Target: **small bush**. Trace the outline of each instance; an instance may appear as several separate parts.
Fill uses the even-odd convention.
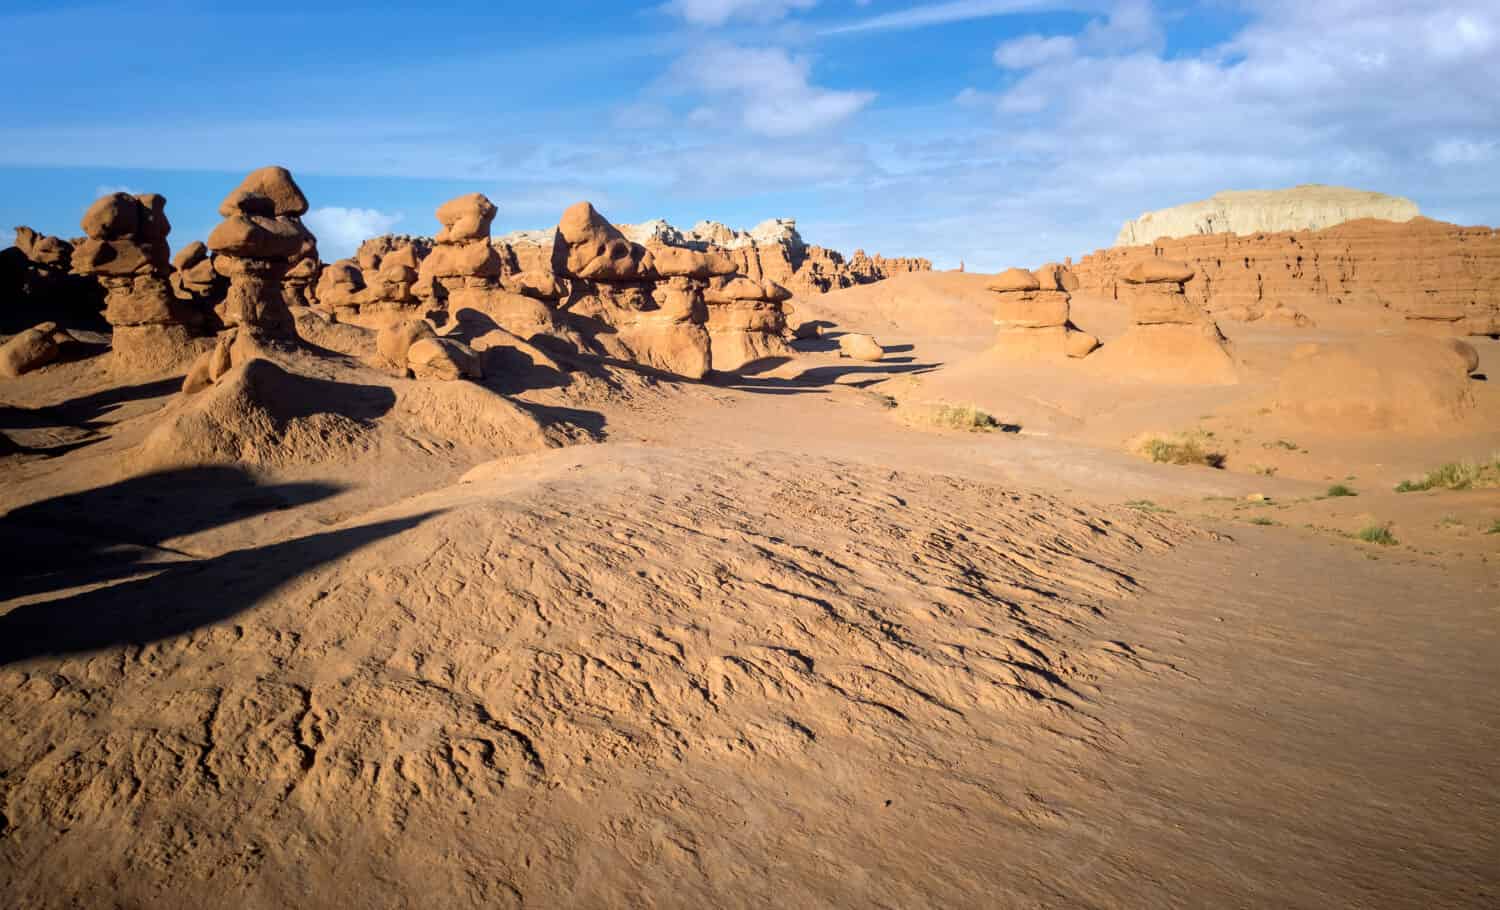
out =
[[[1390,525],[1382,524],[1380,525],[1369,525],[1361,529],[1357,534],[1357,538],[1364,542],[1387,546],[1395,545],[1397,541],[1390,529]]]
[[[1173,510],[1159,506],[1150,500],[1141,499],[1127,501],[1124,505],[1128,508],[1136,509],[1140,511],[1156,513],[1171,513]]]
[[[1263,516],[1257,516],[1249,519],[1249,523],[1262,526],[1273,526],[1277,524],[1274,520]]]
[[[1289,451],[1296,451],[1300,448],[1296,443],[1286,440],[1279,439],[1274,442],[1263,443],[1262,447],[1266,449],[1278,448]]]
[[[1334,484],[1328,488],[1325,495],[1330,498],[1347,497],[1357,496],[1358,494],[1351,488],[1343,484]]]
[[[1215,468],[1222,468],[1226,459],[1225,454],[1209,450],[1204,443],[1205,437],[1200,434],[1179,434],[1173,437],[1161,436],[1146,436],[1139,441],[1139,451],[1153,462],[1180,465],[1200,464]]]
[[[959,430],[978,431],[988,431],[1002,429],[1005,425],[990,414],[972,405],[965,406],[941,405],[933,413],[933,422],[940,426]]]
[[[1500,534],[1500,519],[1495,519],[1489,528],[1485,533],[1488,534]]]

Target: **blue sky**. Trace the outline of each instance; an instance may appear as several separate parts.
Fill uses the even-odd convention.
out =
[[[458,193],[482,190],[500,206],[495,231],[549,226],[569,203],[588,198],[616,222],[662,217],[685,226],[705,217],[744,227],[769,217],[795,217],[809,242],[992,270],[1079,255],[1109,244],[1123,219],[1227,189],[1328,182],[1408,195],[1431,216],[1473,224],[1500,224],[1500,4],[1347,0],[942,0],[670,0],[666,3],[382,3],[377,11],[354,3],[79,2],[0,0],[0,227],[22,224],[70,237],[94,197],[117,188],[166,194],[174,247],[207,235],[217,203],[246,170],[272,162],[290,166],[309,195],[325,259],[348,253],[359,237],[386,231],[432,233],[434,207]]]

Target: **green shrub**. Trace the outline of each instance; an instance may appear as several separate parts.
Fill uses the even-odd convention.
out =
[[[1345,497],[1350,497],[1359,495],[1353,489],[1343,484],[1334,484],[1328,488],[1325,495],[1330,498]]]
[[[1392,533],[1388,524],[1369,525],[1361,529],[1357,534],[1357,538],[1365,542],[1386,546],[1396,545],[1397,541]]]
[[[963,406],[941,405],[934,410],[932,418],[937,425],[954,429],[973,431],[989,431],[1002,428],[1004,424],[990,414],[972,405]]]
[[[1459,490],[1500,487],[1500,454],[1485,462],[1460,461],[1447,463],[1418,479],[1401,481],[1394,490],[1400,493],[1440,489]]]

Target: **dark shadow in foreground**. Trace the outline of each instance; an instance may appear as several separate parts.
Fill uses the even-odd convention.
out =
[[[414,527],[435,513],[430,513],[318,534],[264,546],[234,551],[212,558],[162,564],[158,574],[71,596],[19,607],[0,617],[0,666],[43,656],[61,656],[127,644],[142,645],[178,636],[227,619],[249,609],[280,586],[319,565],[332,562],[364,546]]]

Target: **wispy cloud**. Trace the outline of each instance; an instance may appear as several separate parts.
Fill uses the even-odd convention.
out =
[[[897,11],[885,13],[826,29],[822,33],[828,35],[887,30],[904,30],[1007,15],[1046,10],[1095,9],[1103,5],[1099,0],[952,0],[943,3],[920,5]]]
[[[669,0],[662,8],[668,12],[677,15],[691,24],[705,26],[719,26],[735,19],[764,23],[784,18],[790,11],[808,9],[814,6],[818,0]]]

